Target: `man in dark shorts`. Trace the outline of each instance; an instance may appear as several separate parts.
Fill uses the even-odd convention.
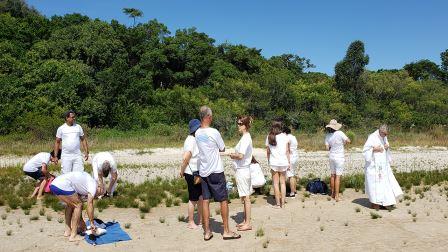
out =
[[[195,136],[196,142],[199,150],[198,161],[198,165],[199,173],[202,179],[203,213],[204,241],[210,240],[213,236],[210,228],[209,221],[210,211],[209,202],[212,197],[216,202],[220,202],[222,219],[224,227],[223,238],[224,240],[233,239],[237,239],[241,237],[240,235],[229,230],[229,220],[228,197],[224,172],[224,167],[219,152],[225,152],[225,146],[222,138],[219,132],[215,129],[210,127],[212,120],[212,112],[210,108],[206,106],[201,106],[199,115],[201,122],[201,127],[196,131]]]
[[[33,157],[28,161],[26,163],[23,168],[23,172],[30,177],[37,181],[36,187],[31,197],[34,197],[37,193],[37,200],[42,198],[43,191],[47,182],[49,178],[50,180],[51,175],[48,171],[47,167],[50,161],[55,162],[56,158],[53,150],[51,153],[43,152],[39,153]],[[60,159],[60,153],[59,156]]]

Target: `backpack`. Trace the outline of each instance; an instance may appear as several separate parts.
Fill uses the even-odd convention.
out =
[[[310,192],[310,193],[317,194],[317,193],[322,194],[324,195],[328,193],[328,188],[325,182],[322,181],[318,178],[311,181],[309,182],[306,187],[306,190]]]

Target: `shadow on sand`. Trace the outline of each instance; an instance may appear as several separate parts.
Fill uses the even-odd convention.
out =
[[[368,198],[357,198],[359,199],[355,199],[351,202],[367,208],[371,208],[371,203],[370,203]]]

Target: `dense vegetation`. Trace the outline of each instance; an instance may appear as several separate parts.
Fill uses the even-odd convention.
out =
[[[62,16],[44,17],[20,0],[0,1],[0,134],[27,133],[37,138],[45,138],[53,135],[57,126],[61,124],[61,114],[68,109],[75,109],[79,114],[78,120],[90,128],[116,128],[121,130],[142,129],[162,124],[167,125],[183,124],[196,116],[200,105],[207,104],[214,110],[215,126],[223,131],[232,129],[236,115],[249,114],[255,117],[257,123],[263,124],[277,117],[283,117],[295,127],[308,132],[322,126],[333,117],[352,127],[359,128],[386,122],[406,130],[414,127],[418,129],[448,124],[448,50],[441,53],[442,62],[441,67],[426,59],[408,64],[401,69],[372,71],[365,70],[369,60],[362,41],[355,41],[349,46],[345,58],[336,64],[334,77],[322,73],[306,72],[313,66],[308,59],[296,55],[286,54],[269,58],[263,57],[259,49],[225,43],[216,44],[214,39],[192,28],[178,30],[172,35],[165,25],[155,20],[144,23],[135,22],[143,13],[135,9],[124,9],[125,13],[134,19],[134,25],[129,28],[113,20],[109,23],[78,14],[69,14]]]

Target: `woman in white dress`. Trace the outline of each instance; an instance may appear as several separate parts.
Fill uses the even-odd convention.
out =
[[[286,201],[286,171],[290,169],[290,159],[289,140],[287,136],[283,132],[282,122],[273,122],[270,132],[266,139],[266,143],[268,164],[270,165],[275,196],[276,205],[273,207],[278,208],[284,208]]]
[[[377,209],[381,206],[386,207],[391,206],[396,204],[396,197],[402,195],[403,193],[394,175],[390,166],[391,158],[389,144],[387,137],[389,130],[387,125],[382,125],[374,133],[370,134],[363,148],[363,155],[365,159],[365,189],[373,208]]]
[[[234,161],[235,169],[235,177],[237,185],[239,196],[244,203],[244,222],[237,224],[238,231],[247,231],[252,229],[251,222],[251,205],[250,196],[253,191],[251,183],[251,174],[250,167],[252,159],[252,153],[253,149],[251,136],[249,132],[252,120],[250,116],[242,116],[237,119],[238,131],[242,136],[235,148],[235,153],[230,153],[230,158]]]

